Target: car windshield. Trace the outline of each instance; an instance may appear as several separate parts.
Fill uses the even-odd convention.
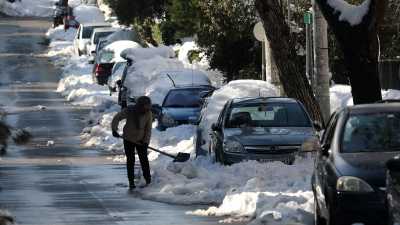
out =
[[[242,104],[234,105],[230,110],[227,121],[226,126],[228,128],[257,127],[311,127],[311,122],[307,115],[301,106],[297,103],[254,103],[252,104]]]
[[[99,26],[91,26],[83,27],[82,34],[82,38],[85,39],[90,39],[92,35],[95,28],[96,28],[106,27],[106,25],[102,26],[101,25]]]
[[[109,31],[107,32],[96,32],[94,38],[94,44],[97,44],[98,43],[100,38],[106,37],[111,34],[113,33],[113,31]]]
[[[84,27],[82,33],[82,38],[85,39],[89,39],[91,36],[93,32],[94,28],[95,27]]]
[[[110,51],[101,51],[98,61],[98,62],[103,63],[110,63],[112,60],[114,56],[114,52]]]
[[[196,108],[201,107],[202,103],[202,98],[200,97],[205,93],[211,90],[202,88],[194,89],[190,88],[192,89],[185,89],[171,90],[166,97],[164,101],[163,107],[178,108]]]
[[[345,153],[368,152],[377,152],[400,151],[400,112],[391,112],[389,113],[383,113],[365,114],[351,115],[347,120],[344,130],[342,141],[342,152]]]

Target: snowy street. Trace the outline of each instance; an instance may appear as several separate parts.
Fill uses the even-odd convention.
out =
[[[187,215],[186,212],[206,208],[206,206],[176,206],[138,199],[137,194],[128,192],[125,183],[125,167],[123,163],[113,162],[111,155],[88,148],[80,148],[80,135],[89,108],[69,105],[56,91],[60,70],[54,67],[44,56],[46,48],[44,35],[50,24],[47,20],[17,19],[0,17],[0,53],[1,79],[0,94],[2,106],[10,112],[17,111],[21,113],[7,116],[7,122],[18,127],[28,128],[36,138],[29,146],[17,147],[12,145],[6,155],[0,158],[0,208],[10,211],[18,224],[102,224],[106,225],[115,224],[217,224],[221,218]]]
[[[400,158],[396,156],[400,150],[400,88],[396,89],[400,62],[400,56],[388,62],[383,73],[383,62],[363,58],[374,53],[360,51],[371,43],[358,46],[360,52],[354,54],[359,67],[346,66],[350,53],[340,57],[342,45],[330,44],[337,32],[324,33],[315,19],[322,20],[326,15],[314,10],[321,1],[314,1],[311,10],[309,3],[274,0],[163,1],[99,0],[0,0],[0,225],[215,225],[219,224],[234,225],[378,225],[368,220],[367,215],[383,224],[387,215],[394,216],[400,209]],[[349,4],[347,0],[329,0],[327,4],[346,28],[358,27],[369,16],[375,1],[366,0],[360,5]],[[268,22],[279,10],[269,6],[268,2],[287,9],[287,18],[275,18],[274,26],[268,26]],[[378,75],[381,80],[393,85],[379,86]],[[362,82],[368,81],[372,88],[363,87]],[[373,215],[378,208],[384,216]],[[330,35],[326,41],[318,34]],[[363,69],[365,78],[357,75]],[[16,220],[3,224],[9,218]],[[332,54],[334,61],[327,60]]]

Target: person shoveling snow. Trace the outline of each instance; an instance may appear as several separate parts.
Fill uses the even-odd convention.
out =
[[[144,177],[146,181],[146,186],[151,183],[151,179],[149,163],[147,155],[147,151],[151,136],[152,123],[151,100],[148,96],[142,96],[137,99],[137,104],[124,109],[115,115],[112,121],[112,132],[114,137],[120,137],[118,130],[119,121],[126,119],[126,124],[123,129],[124,148],[127,159],[127,173],[130,189],[134,189],[136,187],[134,181],[135,148],[138,154]]]

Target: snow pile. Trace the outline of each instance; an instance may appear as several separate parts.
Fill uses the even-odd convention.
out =
[[[264,97],[277,96],[278,92],[276,88],[271,84],[267,82],[256,80],[237,80],[229,83],[220,88],[219,90],[215,91],[208,101],[208,105],[203,113],[203,117],[199,125],[203,132],[202,136],[205,138],[206,142],[204,146],[208,146],[209,142],[209,133],[211,129],[211,125],[217,121],[218,117],[224,106],[227,101],[233,98],[248,97],[255,97],[262,96]]]
[[[371,0],[365,0],[361,5],[357,6],[350,4],[344,0],[328,0],[328,4],[334,9],[338,12],[340,13],[339,20],[342,21],[347,21],[352,27],[361,23],[364,17],[368,13],[370,4],[371,4]]]
[[[78,30],[74,28],[70,28],[66,30],[64,30],[64,26],[62,25],[53,29],[49,29],[47,33],[46,34],[47,38],[50,39],[51,42],[58,41],[67,41],[72,42],[74,39],[77,31]]]
[[[342,107],[348,106],[352,106],[353,104],[353,100],[351,92],[351,86],[345,85],[335,85],[330,88],[331,113]],[[400,91],[398,90],[388,89],[390,90],[382,90],[382,95],[383,99],[400,99]]]
[[[108,45],[103,49],[105,50],[112,51],[114,54],[114,58],[112,61],[116,62],[125,61],[120,55],[124,50],[132,48],[134,49],[137,48],[141,48],[140,44],[137,43],[132,41],[124,40],[120,40],[122,41],[116,41]]]
[[[17,0],[13,3],[11,3],[6,0],[0,0],[0,12],[10,16],[29,17],[29,16],[38,17],[49,17],[53,15],[53,1],[51,0],[20,0],[22,1]]]
[[[218,207],[211,207],[206,210],[199,210],[189,213],[204,216],[230,216],[234,218],[240,218],[255,219],[252,224],[312,224],[313,202],[310,179],[313,168],[313,160],[309,158],[298,159],[295,166],[290,166],[277,162],[265,164],[256,162],[244,162],[227,167],[212,163],[207,158],[202,158],[184,163],[173,163],[165,157],[161,157],[151,163],[154,172],[152,185],[144,190],[139,190],[141,196],[146,199],[170,203],[185,204],[222,204]],[[173,148],[181,149],[185,146],[185,142],[181,142]]]
[[[74,104],[88,106],[98,106],[103,104],[108,101],[113,101],[113,98],[109,96],[109,92],[107,87],[98,85],[93,81],[91,73],[92,69],[92,65],[87,64],[87,57],[80,57],[74,56],[70,58],[70,62],[66,64],[64,68],[64,77],[60,80],[57,91],[67,98],[66,99]]]
[[[105,22],[105,18],[102,12],[98,7],[89,5],[79,5],[73,9],[73,16],[74,14],[76,20],[80,23],[100,23]]]

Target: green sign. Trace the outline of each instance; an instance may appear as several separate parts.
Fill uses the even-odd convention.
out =
[[[307,24],[311,24],[312,22],[312,13],[308,11],[309,12],[305,12],[304,17],[304,23]]]

